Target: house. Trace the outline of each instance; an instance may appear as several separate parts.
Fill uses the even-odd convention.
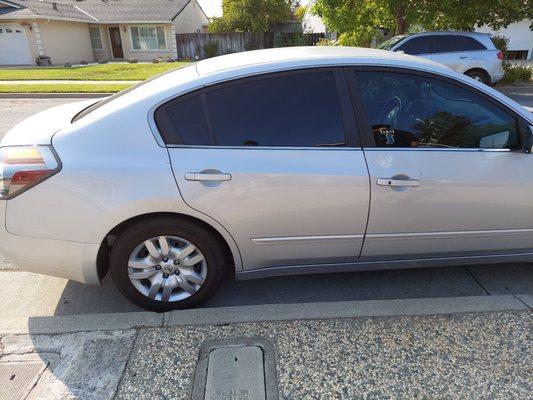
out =
[[[39,59],[56,64],[135,59],[141,61],[150,61],[156,58],[177,59],[176,33],[187,33],[202,32],[206,30],[209,20],[196,0],[0,0],[0,65],[34,65]]]
[[[506,28],[502,28],[496,31],[487,26],[484,26],[476,28],[477,32],[487,33],[494,35],[505,37],[509,40],[508,45],[508,50],[506,56],[508,59],[515,60],[533,60],[533,32],[530,27],[533,21],[524,18],[523,20],[515,23],[509,24]]]
[[[301,22],[303,33],[323,33],[327,39],[336,40],[337,36],[336,32],[329,31],[325,24],[319,16],[313,13],[313,8],[315,4],[316,0],[310,0],[306,7],[306,10]]]

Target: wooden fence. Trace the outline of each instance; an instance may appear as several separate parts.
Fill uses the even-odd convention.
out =
[[[235,33],[221,33],[217,34],[205,33],[176,34],[178,60],[190,60],[201,59],[226,54],[250,50],[277,47],[296,46],[315,46],[324,35],[315,33],[305,34],[298,32],[281,33],[263,32],[256,33],[240,32]]]

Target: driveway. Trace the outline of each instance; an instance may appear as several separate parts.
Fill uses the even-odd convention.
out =
[[[258,306],[268,304],[307,303],[324,303],[341,301],[422,298],[470,296],[533,294],[533,268],[529,265],[510,264],[512,265],[439,268],[390,271],[381,271],[271,278],[253,281],[235,282],[228,281],[223,284],[218,294],[203,307],[211,308],[234,306]],[[119,295],[108,276],[101,287],[88,286],[61,279],[37,275],[20,271],[2,259],[0,254],[0,315],[10,317],[65,315],[140,311]],[[47,108],[83,99],[55,99],[0,99],[0,137],[22,119]],[[508,92],[513,96],[531,97],[533,87],[529,85],[528,90],[513,89]]]

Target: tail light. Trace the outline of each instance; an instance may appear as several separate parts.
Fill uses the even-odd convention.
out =
[[[0,200],[10,199],[15,196],[55,174],[60,170],[61,164],[59,159],[51,146],[14,146],[10,147],[0,147]]]
[[[497,58],[500,60],[503,60],[504,59],[504,55],[503,52],[499,51],[497,54]]]

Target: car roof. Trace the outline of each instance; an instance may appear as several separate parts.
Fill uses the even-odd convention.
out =
[[[416,36],[437,35],[457,35],[475,37],[484,37],[491,36],[487,33],[476,32],[464,31],[425,31],[427,32],[411,33],[404,35],[409,37]]]
[[[450,71],[447,67],[430,60],[394,52],[375,49],[365,48],[334,46],[310,46],[308,47],[290,47],[258,50],[236,53],[203,60],[197,63],[196,68],[198,75],[205,76],[230,70],[253,69],[258,66],[263,70],[276,70],[292,66],[299,67],[329,65],[375,65],[406,66],[443,71]]]

